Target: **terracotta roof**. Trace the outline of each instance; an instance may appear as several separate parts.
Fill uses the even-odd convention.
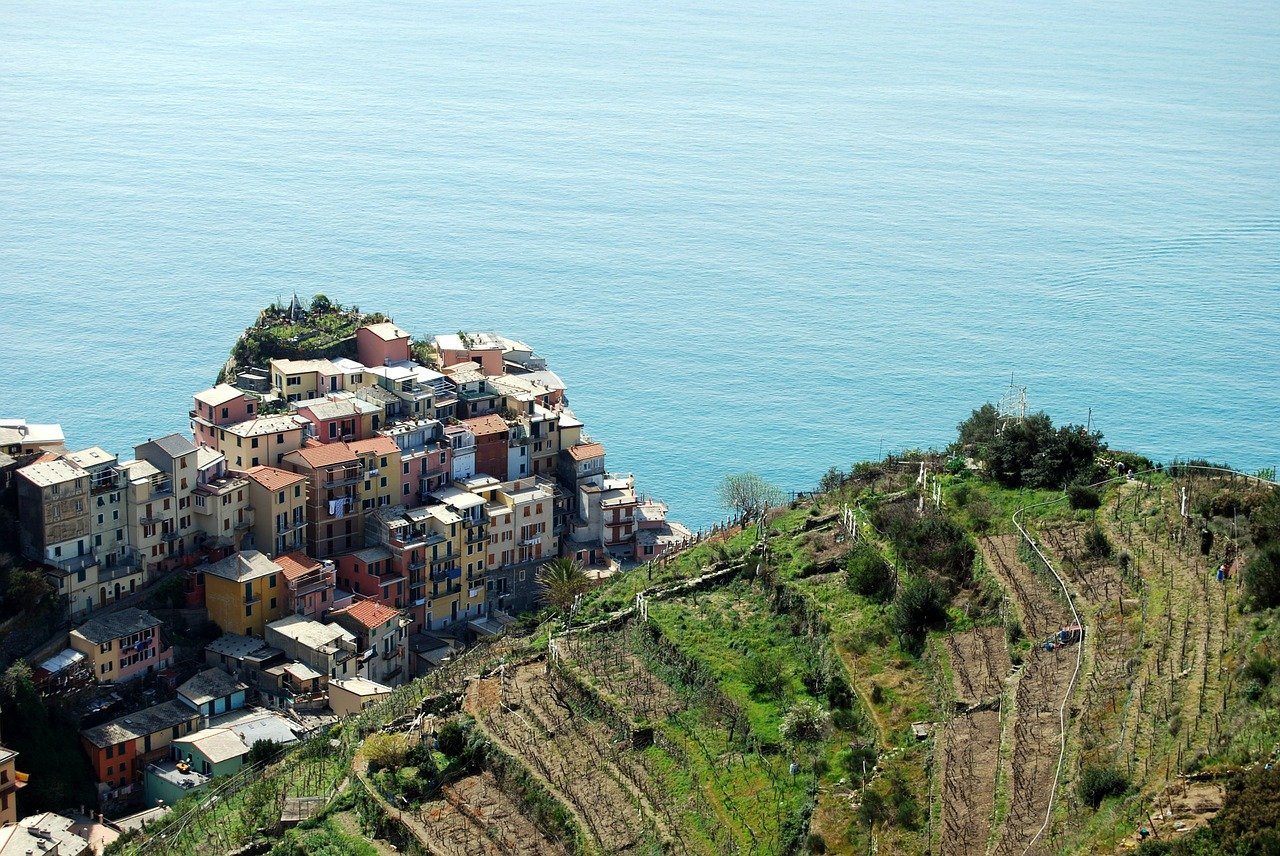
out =
[[[259,465],[248,469],[243,473],[248,477],[269,490],[275,491],[304,480],[306,476],[272,467]]]
[[[353,462],[358,458],[345,443],[337,442],[311,447],[304,447],[294,452],[313,468],[320,468],[340,464]]]
[[[605,452],[603,445],[599,443],[576,444],[565,451],[576,461],[582,461],[597,457],[603,456]]]
[[[398,611],[372,600],[362,600],[349,607],[332,613],[333,617],[348,616],[357,621],[367,629],[378,628],[398,615]]]
[[[317,560],[309,556],[304,551],[297,551],[277,556],[274,561],[280,568],[285,578],[292,581],[320,567],[321,563]]]
[[[410,334],[391,322],[383,322],[381,323],[369,324],[362,328],[368,330],[376,336],[385,341],[392,341],[404,338],[408,338]]]
[[[461,421],[471,427],[476,436],[485,436],[500,433],[506,434],[508,430],[507,422],[494,413],[486,416],[474,417]]]
[[[400,448],[391,438],[379,435],[371,438],[351,442],[347,444],[351,451],[358,454],[370,454],[385,455],[399,452]]]

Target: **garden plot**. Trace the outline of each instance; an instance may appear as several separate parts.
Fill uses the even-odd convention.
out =
[[[635,625],[628,625],[626,630],[564,636],[557,640],[558,649],[567,661],[589,678],[596,687],[623,708],[630,717],[639,722],[658,722],[683,709],[684,704],[670,686],[656,676],[635,653]]]
[[[538,856],[542,854],[563,854],[567,852],[563,846],[543,835],[534,821],[524,814],[517,803],[501,789],[491,773],[486,772],[464,778],[443,788],[443,799],[424,806],[420,815],[440,853],[467,856],[480,853],[515,854],[522,856]]]
[[[942,794],[941,853],[962,856],[983,854],[991,831],[1001,738],[1001,720],[998,705],[1011,665],[1002,627],[976,629],[947,637],[946,642],[957,705],[967,707],[995,702],[997,709],[968,710],[952,717],[942,729],[940,743]]]
[[[1005,630],[1001,627],[987,627],[951,635],[946,638],[946,646],[951,665],[954,693],[958,704],[968,706],[980,704],[1000,695],[1011,669],[1011,664],[1005,639]]]
[[[584,715],[572,707],[543,661],[503,670],[502,674],[473,681],[466,700],[467,709],[505,750],[514,755],[544,781],[553,794],[570,809],[598,849],[609,854],[642,852],[671,839],[665,807],[656,806],[650,795],[661,791],[645,769],[628,757],[628,749],[605,724]]]
[[[1056,778],[1062,737],[1060,710],[1068,692],[1076,666],[1076,651],[1060,647],[1048,652],[1038,642],[1049,638],[1070,621],[1070,612],[1060,598],[1053,595],[1042,580],[1018,557],[1019,535],[985,537],[980,545],[988,566],[1012,592],[1027,636],[1034,642],[1024,664],[1015,695],[1011,756],[1009,809],[995,847],[996,855],[1023,854],[1044,826]]]
[[[980,710],[951,718],[943,728],[941,737],[942,813],[940,852],[949,856],[980,856],[984,854],[992,822],[1001,735],[1000,713],[993,710]]]

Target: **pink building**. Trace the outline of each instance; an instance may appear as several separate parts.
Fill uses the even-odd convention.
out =
[[[477,333],[464,336],[457,334],[445,334],[434,337],[433,341],[441,360],[441,365],[445,368],[463,364],[473,363],[481,374],[491,377],[505,374],[503,342],[491,333]]]
[[[342,587],[368,599],[395,609],[402,608],[406,603],[406,589],[405,558],[401,550],[392,550],[388,546],[380,545],[334,557],[338,570],[338,580]]]
[[[198,445],[205,445],[218,448],[218,427],[226,427],[255,417],[256,401],[252,396],[224,383],[193,395],[193,408],[189,413],[192,431]]]
[[[368,367],[382,366],[411,359],[411,347],[410,334],[391,322],[367,325],[357,330],[356,337],[359,362]]]

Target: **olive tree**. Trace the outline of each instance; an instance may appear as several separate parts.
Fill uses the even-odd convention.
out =
[[[783,491],[752,472],[725,475],[717,489],[718,498],[722,507],[732,510],[742,523],[762,514],[771,507],[781,504],[783,497]]]

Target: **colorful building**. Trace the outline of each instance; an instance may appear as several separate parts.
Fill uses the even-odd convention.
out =
[[[316,560],[300,550],[275,557],[276,563],[280,566],[285,582],[285,599],[283,605],[283,614],[294,614],[317,619],[334,606],[334,595],[336,584],[336,566],[332,560]]]
[[[285,455],[284,467],[307,477],[307,554],[320,559],[328,558],[338,553],[356,549],[363,545],[363,512],[360,501],[359,488],[364,476],[360,457],[346,443],[330,443],[305,447]]]
[[[133,795],[141,792],[143,777],[147,764],[166,757],[174,740],[198,730],[200,723],[200,714],[178,701],[172,700],[119,717],[107,723],[81,731],[81,741],[89,756],[98,782],[100,802],[106,804],[127,800]]]
[[[20,755],[17,751],[0,746],[0,825],[8,825],[16,822],[18,818],[16,795],[18,790],[26,785],[25,777],[20,779],[16,767],[16,758]]]
[[[267,625],[265,638],[268,644],[283,651],[286,657],[309,666],[327,679],[337,677],[354,677],[358,670],[356,636],[340,626],[322,623],[297,615],[291,615]]]
[[[193,395],[193,408],[189,413],[193,435],[197,444],[217,448],[218,429],[249,420],[256,415],[257,401],[254,397],[228,384],[222,383]]]
[[[284,576],[280,566],[259,551],[248,550],[231,555],[204,568],[205,601],[210,619],[225,632],[262,637],[267,624],[281,617],[285,592],[283,584]]]
[[[237,471],[243,471],[259,466],[280,467],[284,456],[303,445],[305,432],[309,422],[296,414],[276,414],[254,418],[217,429],[218,438],[213,447],[222,452],[226,457],[230,468]]]
[[[364,600],[331,614],[330,620],[353,634],[360,654],[357,676],[384,684],[402,681],[405,676],[407,627],[412,623],[410,619],[402,617],[399,611],[370,600]]]
[[[359,458],[363,479],[359,487],[360,507],[365,514],[375,509],[400,503],[402,494],[402,458],[400,448],[393,439],[383,436],[375,436],[369,439],[357,441],[347,444],[351,451]]]
[[[391,322],[383,322],[360,327],[356,332],[356,341],[359,362],[366,366],[381,366],[412,359],[410,334]]]
[[[271,558],[306,548],[306,476],[274,467],[259,466],[244,471],[243,475],[248,481],[249,498],[254,510],[253,546]]]
[[[216,716],[244,707],[247,701],[247,693],[248,687],[223,669],[215,667],[199,672],[177,688],[177,699],[204,717]]]
[[[308,421],[306,437],[315,439],[323,443],[340,442],[349,442],[370,437],[381,427],[384,419],[383,409],[379,404],[357,397],[353,392],[328,392],[322,397],[295,404],[297,414]]]
[[[161,622],[144,610],[130,607],[91,619],[69,633],[71,648],[84,654],[92,664],[93,673],[98,683],[121,683],[170,667],[173,659],[173,649],[164,646],[160,630]]]

